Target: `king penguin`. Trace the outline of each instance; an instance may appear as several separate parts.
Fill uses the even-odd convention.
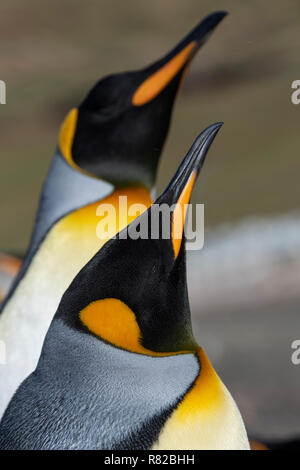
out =
[[[58,147],[42,190],[39,208],[30,245],[21,270],[1,310],[0,323],[0,340],[6,344],[6,365],[0,365],[0,418],[12,395],[20,384],[36,367],[44,338],[62,295],[74,277],[106,241],[110,237],[96,235],[96,228],[99,222],[97,211],[99,204],[112,204],[118,210],[119,196],[126,196],[128,208],[135,203],[142,203],[146,208],[152,203],[151,194],[158,162],[168,130],[174,101],[185,71],[196,52],[225,15],[225,12],[217,12],[207,17],[190,32],[172,51],[153,64],[139,71],[123,73],[107,77],[98,82],[78,108],[72,109],[62,125]],[[134,219],[127,214],[121,218],[117,216],[116,233]]]
[[[22,384],[11,401],[0,424],[0,449],[97,449],[116,450],[151,449],[155,450],[178,449],[248,449],[249,445],[243,422],[235,402],[219,378],[202,348],[197,345],[193,335],[187,290],[184,225],[186,212],[192,189],[209,147],[222,124],[218,123],[209,127],[198,137],[165,191],[150,208],[137,218],[114,238],[109,240],[80,272],[65,293],[48,332],[37,368]]]

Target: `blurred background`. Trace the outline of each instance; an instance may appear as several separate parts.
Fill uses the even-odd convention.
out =
[[[291,103],[291,82],[300,78],[299,59],[300,33],[299,29],[300,3],[296,0],[266,2],[255,0],[250,2],[206,0],[123,1],[119,0],[53,0],[49,2],[12,0],[0,3],[0,79],[7,83],[7,105],[0,105],[0,250],[23,256],[29,240],[42,182],[55,149],[59,127],[66,113],[83,99],[87,91],[99,78],[111,73],[143,67],[165,53],[205,15],[219,9],[227,9],[230,14],[217,29],[193,62],[176,103],[171,129],[159,169],[158,192],[164,187],[196,135],[207,125],[220,120],[226,122],[213,145],[192,201],[205,203],[205,245],[202,251],[188,253],[189,288],[196,337],[207,351],[216,369],[236,399],[251,435],[274,440],[300,435],[300,367],[291,363],[291,343],[300,336],[300,207],[299,108]]]

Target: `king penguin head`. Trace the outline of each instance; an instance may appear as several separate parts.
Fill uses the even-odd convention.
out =
[[[193,351],[197,348],[192,331],[186,281],[184,226],[186,211],[190,198],[192,189],[210,146],[222,124],[218,123],[209,127],[200,134],[189,151],[167,188],[151,207],[106,244],[80,272],[64,295],[56,317],[62,320],[76,330],[95,336],[116,347],[132,352],[151,355],[165,355],[188,351]],[[165,229],[163,222],[167,222],[170,237]],[[170,210],[162,211],[163,207]]]
[[[225,12],[217,12],[208,16],[199,24],[169,53],[153,64],[139,71],[116,74],[100,80],[89,93],[80,106],[70,111],[62,126],[59,142],[60,151],[69,164],[78,170],[103,179],[117,186],[132,184],[142,184],[150,188],[154,181],[158,162],[168,131],[174,101],[188,65],[199,49],[226,14]]]

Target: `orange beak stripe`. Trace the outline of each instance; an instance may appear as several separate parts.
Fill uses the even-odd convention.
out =
[[[187,61],[192,52],[196,45],[195,40],[189,44],[174,57],[166,64],[162,68],[157,71],[151,76],[146,79],[139,87],[134,94],[132,101],[134,106],[139,106],[143,105],[147,103],[153,99],[163,90],[179,71],[184,65]]]
[[[181,245],[182,240],[182,236],[184,228],[186,215],[188,204],[190,200],[192,191],[196,179],[197,173],[195,169],[190,177],[179,198],[173,213],[172,228],[172,240],[175,257],[176,259],[179,253]]]

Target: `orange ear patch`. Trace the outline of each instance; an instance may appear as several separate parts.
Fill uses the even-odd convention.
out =
[[[76,170],[91,177],[95,178],[94,175],[86,171],[77,165],[74,161],[72,155],[72,147],[76,129],[78,117],[78,108],[73,108],[67,115],[65,119],[62,124],[59,135],[59,145],[62,155],[70,166]]]
[[[79,317],[83,324],[93,333],[105,341],[110,343],[115,346],[124,349],[128,351],[146,355],[157,356],[166,356],[180,354],[191,351],[182,351],[167,353],[154,352],[143,347],[141,343],[141,332],[134,313],[125,303],[118,299],[114,298],[105,298],[91,303],[80,312]]]
[[[194,170],[190,177],[179,198],[173,213],[172,224],[172,241],[174,250],[175,258],[176,259],[179,253],[181,245],[187,209],[197,174]]]
[[[145,80],[139,87],[134,94],[132,102],[134,106],[139,106],[143,105],[147,103],[156,97],[167,85],[174,77],[179,71],[186,62],[196,44],[194,41],[189,44],[159,70]]]
[[[80,312],[80,318],[83,324],[92,332],[106,341],[111,343],[116,346],[130,351],[145,354],[149,354],[150,351],[144,348],[140,343],[140,331],[134,314],[128,306],[120,300],[112,298],[108,298],[93,302]]]
[[[73,167],[78,170],[77,165],[73,162],[72,155],[71,151],[74,137],[77,123],[78,115],[78,108],[73,108],[68,114],[63,122],[60,130],[59,139],[59,146],[62,154],[68,163]]]

